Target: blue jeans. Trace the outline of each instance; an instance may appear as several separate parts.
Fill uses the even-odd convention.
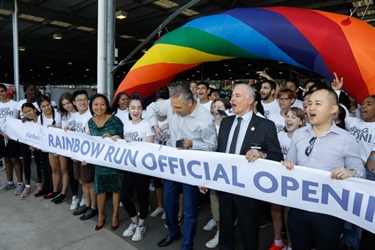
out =
[[[198,208],[199,192],[198,187],[180,183],[168,180],[164,180],[164,200],[167,226],[168,226],[169,235],[173,237],[180,233],[180,227],[178,224],[178,217],[179,201],[180,191],[183,190],[184,204],[183,210],[184,218],[184,225],[183,230],[184,232],[181,247],[181,249],[193,249],[194,240],[196,232],[197,220]]]

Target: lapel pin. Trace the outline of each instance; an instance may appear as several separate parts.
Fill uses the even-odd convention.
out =
[[[251,131],[255,131],[255,127],[251,127],[250,131],[251,129]]]

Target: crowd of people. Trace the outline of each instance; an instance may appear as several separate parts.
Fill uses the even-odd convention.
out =
[[[343,91],[343,79],[339,79],[336,74],[331,86],[315,80],[305,81],[305,89],[300,87],[298,79],[286,79],[282,85],[277,84],[265,71],[257,72],[264,78],[261,82],[254,84],[239,83],[234,86],[231,97],[221,95],[219,90],[205,82],[191,81],[190,85],[180,85],[169,88],[163,87],[157,91],[155,101],[146,107],[139,93],[118,93],[111,105],[106,95],[96,93],[90,97],[85,90],[63,93],[55,104],[49,97],[38,92],[37,86],[30,84],[24,86],[25,98],[17,103],[8,96],[6,86],[0,83],[0,157],[4,157],[7,182],[0,187],[1,192],[14,189],[14,195],[27,199],[34,191],[34,196],[50,200],[58,205],[68,198],[68,187],[72,193],[70,210],[83,221],[97,216],[96,231],[102,230],[107,218],[105,206],[108,193],[112,198],[113,213],[110,217],[112,230],[118,230],[120,209],[122,205],[132,221],[123,233],[123,237],[131,237],[132,241],[141,241],[146,234],[146,220],[149,213],[149,191],[151,187],[155,189],[158,207],[149,215],[153,217],[163,214],[169,233],[156,244],[162,248],[181,238],[181,249],[193,249],[197,227],[199,198],[203,194],[209,193],[212,218],[202,229],[208,231],[216,228],[215,237],[206,243],[206,248],[236,249],[236,245],[241,244],[243,249],[259,249],[259,226],[266,206],[273,225],[274,241],[269,250],[312,249],[339,249],[341,236],[348,249],[371,249],[374,245],[374,234],[337,217],[264,202],[259,200],[178,182],[82,162],[59,155],[55,152],[46,152],[14,140],[7,135],[6,118],[11,117],[46,126],[129,142],[155,143],[185,150],[214,151],[229,154],[243,155],[249,162],[264,159],[280,162],[292,172],[296,165],[329,171],[332,179],[340,180],[353,177],[375,180],[375,95],[367,96],[360,106]],[[36,163],[37,183],[35,188],[30,185],[32,154]],[[241,242],[235,242],[234,231],[236,225],[240,232]],[[84,194],[79,198],[79,186]],[[15,172],[17,183],[12,177]],[[137,203],[132,199],[136,195]],[[254,127],[262,128],[254,131]]]

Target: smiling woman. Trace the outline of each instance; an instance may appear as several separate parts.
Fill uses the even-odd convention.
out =
[[[122,173],[120,170],[99,166],[95,166],[95,170],[94,191],[97,196],[98,216],[98,222],[95,228],[96,231],[101,230],[104,225],[106,217],[105,210],[106,193],[109,192],[113,193],[113,201],[112,230],[116,230],[119,225],[118,216],[119,218],[118,212],[119,208]],[[119,118],[111,115],[110,105],[108,100],[103,94],[96,94],[91,97],[90,106],[90,110],[95,116],[88,121],[89,130],[91,135],[94,136],[108,137],[115,136],[123,137],[123,124]]]

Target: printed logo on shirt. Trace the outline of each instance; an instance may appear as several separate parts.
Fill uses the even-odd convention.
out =
[[[265,110],[264,112],[264,116],[267,120],[270,112],[269,110]]]
[[[284,125],[280,124],[275,124],[275,125],[277,132],[278,133],[282,132],[284,128]]]
[[[86,128],[84,123],[82,122],[75,122],[75,131],[78,132],[82,133],[86,133]]]
[[[75,126],[76,122],[74,121],[69,121],[67,124],[68,127],[70,128],[74,128],[76,125]]]
[[[284,160],[286,158],[288,151],[289,148],[286,146],[285,145],[281,145],[281,151],[284,157]]]
[[[8,107],[0,109],[0,118],[4,118],[8,116],[13,116],[13,110],[12,110]]]
[[[134,141],[144,141],[145,135],[145,134],[143,131],[142,133],[136,132],[125,132],[125,137],[129,137],[130,138]]]
[[[352,127],[351,127],[349,131],[357,140],[358,141],[371,142],[372,138],[373,135],[370,133],[368,128],[366,128],[360,129],[354,126]]]

